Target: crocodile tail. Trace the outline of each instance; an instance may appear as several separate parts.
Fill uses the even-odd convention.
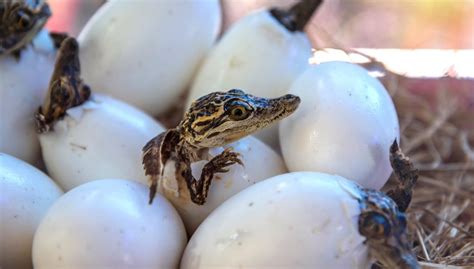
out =
[[[152,139],[143,147],[142,152],[142,161],[143,167],[145,171],[145,175],[149,176],[149,187],[150,191],[149,202],[151,204],[156,194],[158,181],[163,176],[164,170],[164,166],[175,150],[177,143],[179,139],[179,136],[175,130],[171,129],[161,133],[157,136]]]

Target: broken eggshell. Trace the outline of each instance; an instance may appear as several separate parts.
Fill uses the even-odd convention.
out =
[[[25,47],[21,52],[19,59],[17,59],[12,55],[0,55],[0,151],[16,157],[34,165],[38,166],[40,162],[40,148],[35,128],[34,113],[42,103],[47,92],[49,80],[53,71],[55,56],[55,51],[53,43],[47,31],[43,29],[33,41],[33,44]]]
[[[33,247],[33,261],[35,269],[66,268],[70,269],[95,268],[115,268],[119,269],[132,268],[178,268],[180,258],[186,243],[186,234],[183,224],[176,211],[166,199],[159,194],[152,205],[148,204],[148,190],[146,186],[130,180],[106,179],[87,183],[73,189],[60,198],[47,213],[39,226],[34,238]]]
[[[120,99],[136,106],[153,115],[163,113],[172,107],[182,94],[192,79],[196,70],[217,37],[221,23],[221,12],[219,0],[193,1],[177,1],[173,0],[143,1],[113,0],[104,4],[90,20],[79,35],[78,40],[81,48],[80,57],[84,79],[92,88]]]
[[[66,190],[92,180],[107,178],[128,178],[136,180],[144,184],[148,184],[148,180],[144,173],[141,162],[141,147],[158,133],[164,131],[163,127],[151,117],[134,107],[111,97],[98,94],[93,94],[90,99],[81,105],[67,110],[66,115],[55,123],[52,130],[39,135],[43,156],[49,175]]]
[[[392,171],[389,159],[389,149],[394,140],[399,138],[399,125],[396,111],[390,96],[382,84],[376,79],[370,76],[366,70],[354,64],[342,62],[326,62],[309,68],[295,80],[289,93],[297,95],[302,99],[300,106],[290,118],[280,124],[280,139],[283,156],[290,171],[315,171],[336,174],[355,181],[367,188],[380,189],[388,179]]]
[[[23,269],[32,268],[31,255],[31,250],[34,234],[41,220],[51,206],[63,193],[53,180],[36,168],[19,159],[0,152],[0,268],[7,268]]]
[[[364,243],[365,238],[358,233],[358,219],[361,212],[359,202],[360,190],[356,184],[339,176],[313,172],[296,172],[276,176],[258,183],[233,196],[217,208],[198,228],[187,245],[181,263],[181,269],[219,268],[236,268],[240,266],[247,268],[322,268],[326,269],[339,268],[370,268],[371,261],[367,247]]]
[[[236,164],[229,167],[229,171],[225,173],[217,173],[213,178],[205,205],[197,205],[192,202],[185,182],[177,182],[174,173],[174,162],[167,162],[163,180],[159,182],[158,189],[174,206],[180,214],[186,227],[188,234],[192,234],[202,221],[216,208],[222,203],[229,198],[240,191],[260,181],[273,176],[284,173],[287,171],[283,161],[281,157],[267,145],[252,136],[248,136],[243,138],[224,147],[215,148],[211,148],[209,154],[211,158],[219,154],[226,148],[232,148],[235,152],[239,153],[244,166]],[[192,171],[195,178],[199,179],[203,167],[208,161],[200,161],[192,164]]]
[[[286,28],[265,9],[248,15],[237,22],[229,29],[211,51],[197,73],[187,100],[188,105],[194,100],[213,91],[221,91],[235,88],[248,89],[250,94],[265,97],[277,97],[288,93],[290,85],[299,74],[305,70],[312,52],[310,43],[306,35],[302,31],[291,32]],[[278,151],[278,125],[276,124],[257,133],[256,136]]]

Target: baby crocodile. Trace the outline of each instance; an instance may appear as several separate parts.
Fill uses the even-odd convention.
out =
[[[49,83],[48,91],[43,105],[39,107],[35,115],[37,130],[38,133],[42,133],[47,132],[52,129],[56,121],[64,116],[69,108],[75,107],[80,105],[89,99],[91,92],[90,87],[84,83],[80,76],[81,74],[79,55],[79,46],[76,40],[72,37],[67,37],[61,44],[58,50],[57,56],[53,73]]]
[[[213,158],[204,166],[199,181],[192,176],[191,163],[201,160],[208,160],[208,148],[223,146],[255,132],[280,119],[287,117],[296,110],[300,102],[300,97],[288,94],[281,97],[272,99],[253,96],[237,89],[233,89],[226,92],[213,92],[194,101],[182,120],[177,127],[161,133],[146,144],[143,149],[143,163],[146,175],[150,176],[150,191],[149,204],[153,201],[157,188],[157,184],[164,174],[164,166],[169,159],[175,161],[176,173],[175,171],[176,180],[185,180],[192,202],[201,205],[205,203],[211,181],[215,173],[224,173],[228,171],[226,167],[236,163],[243,165],[237,153],[233,152],[229,148]]]
[[[0,55],[6,54],[10,54],[10,53],[19,57],[20,50],[31,42],[36,35],[42,28],[51,14],[48,4],[43,0],[0,0]]]
[[[390,160],[395,175],[399,182],[398,186],[386,194],[380,191],[365,189],[361,190],[362,196],[359,201],[361,212],[358,221],[359,233],[366,238],[365,244],[367,244],[371,256],[378,260],[385,268],[402,269],[419,269],[420,267],[414,254],[411,249],[411,245],[407,237],[407,224],[406,217],[404,213],[411,201],[412,189],[418,178],[418,173],[409,160],[401,151],[395,140],[390,149]]]

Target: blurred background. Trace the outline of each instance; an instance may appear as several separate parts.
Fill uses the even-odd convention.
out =
[[[474,0],[326,0],[312,20],[306,30],[310,36],[314,47],[319,48],[340,46],[363,48],[392,48],[415,49],[423,48],[442,49],[474,49]],[[105,0],[48,0],[53,12],[53,15],[46,26],[51,30],[68,32],[76,37],[84,25]],[[222,0],[224,12],[224,28],[228,27],[240,17],[256,9],[270,6],[279,7],[290,6],[295,0]],[[133,1],[151,1],[149,0],[129,0]]]

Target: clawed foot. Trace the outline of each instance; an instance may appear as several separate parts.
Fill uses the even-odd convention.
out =
[[[205,172],[214,174],[215,173],[225,173],[229,171],[228,167],[232,165],[237,163],[243,166],[243,162],[239,159],[240,154],[235,152],[230,151],[233,149],[229,148],[226,148],[223,152],[213,158],[205,165],[203,169],[203,173]]]
[[[243,162],[239,159],[239,154],[231,151],[231,148],[227,148],[221,153],[213,158],[203,167],[201,176],[199,181],[195,181],[191,176],[188,180],[190,180],[189,184],[190,188],[191,198],[193,202],[199,205],[203,205],[206,201],[210,185],[213,177],[215,173],[225,173],[230,171],[226,168],[236,163],[243,166]]]

